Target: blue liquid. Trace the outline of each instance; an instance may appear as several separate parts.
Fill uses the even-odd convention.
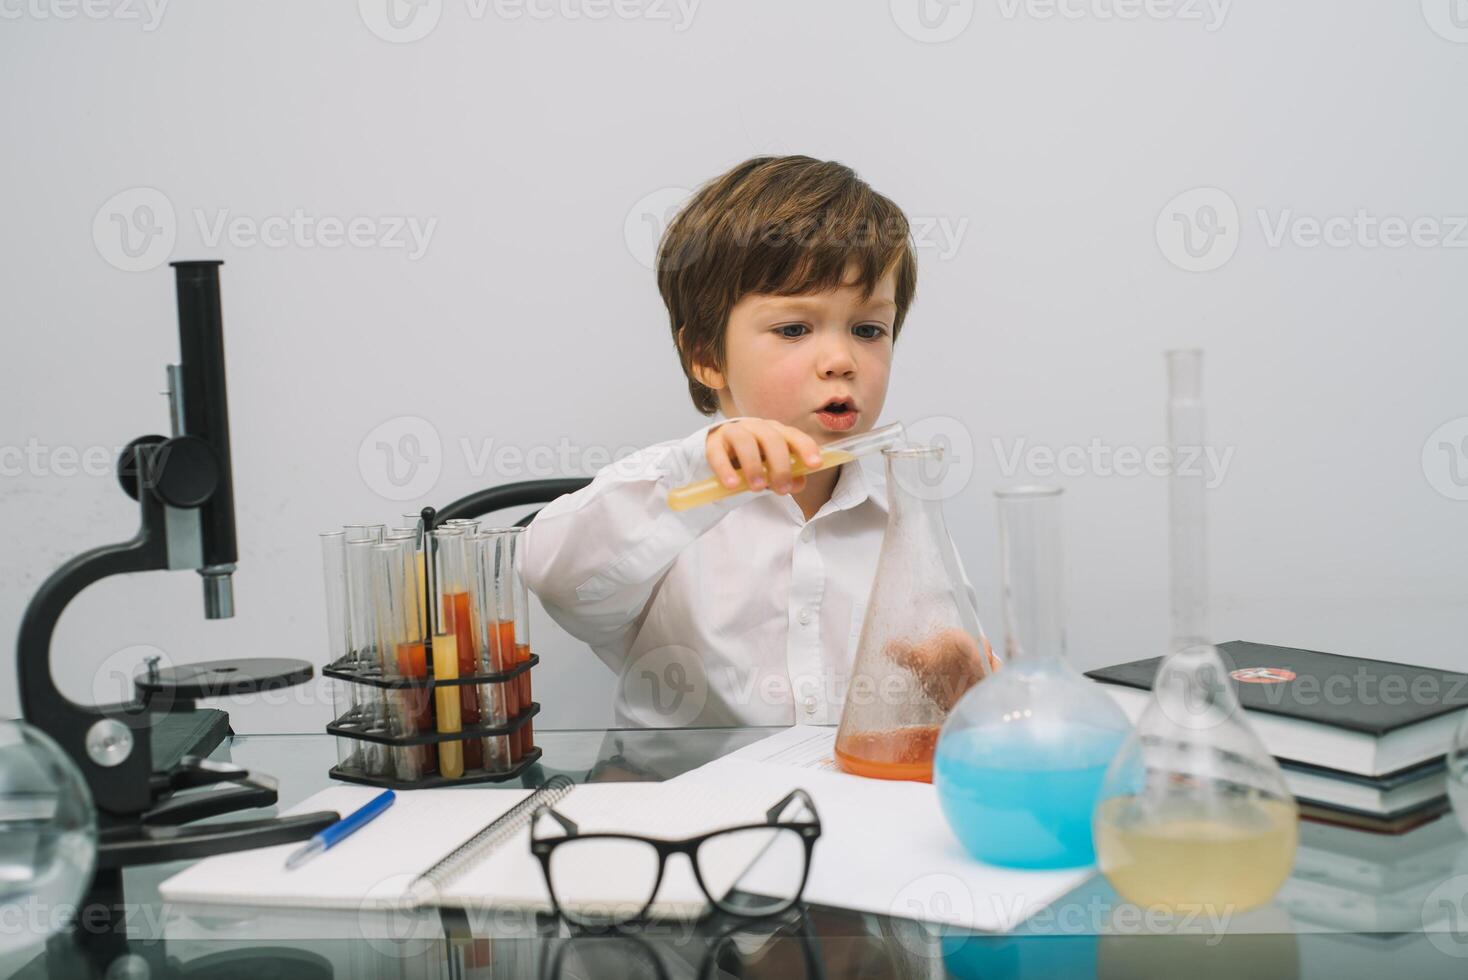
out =
[[[1106,769],[1124,740],[1124,734],[1081,725],[1067,726],[1040,741],[1023,725],[1008,724],[946,733],[938,746],[934,766],[934,781],[945,817],[965,849],[975,858],[996,865],[1030,869],[1075,867],[1095,862],[1091,820]]]

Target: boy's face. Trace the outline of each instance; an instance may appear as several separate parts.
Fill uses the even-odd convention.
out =
[[[821,445],[874,428],[885,399],[892,358],[896,279],[895,267],[882,277],[871,296],[863,300],[859,286],[845,285],[826,292],[786,296],[753,293],[740,298],[731,309],[725,337],[725,372],[696,368],[698,380],[716,390],[720,409],[727,417],[746,416],[771,419],[807,432]],[[835,400],[845,400],[846,412],[824,411]],[[857,271],[852,266],[845,280],[851,284]]]

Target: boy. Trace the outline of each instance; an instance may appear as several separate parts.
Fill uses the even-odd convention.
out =
[[[916,272],[905,215],[841,164],[790,156],[752,158],[702,187],[669,226],[660,245],[656,275],[694,405],[715,420],[687,437],[649,447],[601,470],[590,486],[546,505],[526,531],[524,576],[551,616],[621,676],[615,711],[618,726],[836,724],[887,520],[886,487],[880,459],[794,477],[790,456],[817,463],[821,445],[875,428],[886,394],[895,340],[914,296]],[[738,467],[756,490],[678,513],[665,503],[669,489],[713,474],[730,487],[739,485]]]

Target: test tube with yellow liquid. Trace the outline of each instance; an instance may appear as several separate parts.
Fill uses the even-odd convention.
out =
[[[902,444],[906,440],[902,423],[893,423],[886,426],[830,443],[822,448],[820,465],[810,466],[794,455],[790,457],[792,475],[799,476],[821,471],[853,461],[858,457]],[[715,477],[680,486],[670,491],[667,498],[669,507],[676,511],[684,511],[751,490],[742,472],[740,485],[731,488],[724,485]]]
[[[458,733],[462,730],[460,686],[441,686],[434,689],[437,729],[440,734]],[[458,636],[452,632],[444,632],[433,635],[432,652],[435,679],[441,681],[458,679],[459,675]],[[460,740],[438,742],[439,773],[446,778],[461,778],[464,773],[464,745]]]

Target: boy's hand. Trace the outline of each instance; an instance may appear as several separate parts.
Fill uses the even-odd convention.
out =
[[[751,490],[762,490],[767,486],[777,494],[795,493],[804,489],[807,479],[802,475],[792,475],[791,455],[804,460],[809,467],[819,465],[821,458],[820,447],[812,437],[791,426],[767,419],[740,419],[718,425],[709,431],[706,441],[706,456],[715,476],[723,486],[732,488],[740,485],[740,471],[744,474]]]

